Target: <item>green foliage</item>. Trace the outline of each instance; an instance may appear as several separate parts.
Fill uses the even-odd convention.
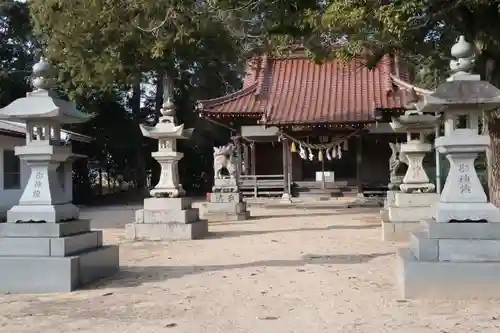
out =
[[[299,41],[310,49],[315,60],[320,61],[333,57],[347,58],[355,56],[364,56],[370,65],[375,64],[383,54],[396,52],[402,56],[415,73],[417,83],[430,88],[445,76],[450,48],[459,34],[463,34],[479,47],[478,71],[496,84],[500,75],[500,65],[493,68],[485,66],[487,59],[500,60],[500,0],[439,0],[435,1],[421,0],[330,0],[326,1],[280,0],[250,0],[251,5],[239,10],[248,12],[244,15],[262,18],[260,35],[273,37],[282,41],[295,42]],[[220,11],[226,11],[230,8],[236,8],[246,1],[236,0],[221,0],[217,2]],[[292,12],[285,8],[293,8]]]
[[[156,149],[156,143],[143,138],[137,124],[157,117],[161,98],[161,86],[157,83],[166,72],[174,81],[178,119],[188,127],[196,126],[195,139],[181,144],[179,148],[185,153],[182,163],[183,181],[188,189],[199,187],[201,175],[205,168],[210,168],[212,152],[200,147],[200,140],[206,140],[213,127],[199,120],[193,111],[194,100],[219,96],[234,90],[240,82],[244,53],[241,39],[232,38],[232,32],[225,28],[225,22],[213,14],[208,3],[192,0],[141,0],[137,1],[121,0],[42,0],[30,2],[30,11],[35,31],[45,46],[45,52],[53,64],[57,65],[60,83],[65,93],[71,98],[77,100],[82,109],[99,114],[92,122],[78,126],[75,130],[82,131],[96,138],[92,148],[94,158],[113,172],[117,173],[134,174],[138,186],[147,169],[156,169],[156,162],[150,158],[150,152]]]
[[[6,105],[16,98],[23,97],[29,88],[26,69],[32,66],[34,50],[36,43],[32,35],[30,26],[28,9],[25,3],[9,0],[0,0],[0,108]]]

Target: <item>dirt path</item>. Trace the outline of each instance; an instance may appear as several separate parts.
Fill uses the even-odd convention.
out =
[[[212,223],[210,229],[214,234],[206,240],[165,243],[132,243],[124,241],[122,229],[106,229],[105,240],[109,243],[121,243],[122,273],[87,289],[68,294],[46,295],[0,295],[0,333],[68,332],[117,333],[175,332],[179,333],[218,332],[286,333],[290,332],[313,333],[329,332],[404,333],[419,333],[500,332],[500,304],[490,301],[447,302],[443,301],[399,301],[394,285],[394,246],[380,241],[379,221],[375,209],[336,210],[314,209],[271,209],[253,208],[253,214],[261,216],[251,221]]]

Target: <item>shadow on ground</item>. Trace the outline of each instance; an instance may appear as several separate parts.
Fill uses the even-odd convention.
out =
[[[172,279],[181,278],[185,276],[210,272],[225,271],[235,269],[251,268],[274,267],[301,267],[305,265],[323,265],[338,264],[343,265],[356,264],[360,264],[368,262],[379,257],[389,256],[395,254],[392,252],[387,252],[383,253],[355,254],[324,255],[306,254],[299,259],[291,260],[267,260],[255,261],[247,263],[223,265],[189,266],[147,266],[141,267],[135,266],[125,267],[121,267],[121,271],[114,276],[96,283],[86,288],[105,288],[136,287],[149,282],[158,282]]]
[[[289,229],[267,230],[237,230],[214,232],[210,232],[207,238],[210,239],[228,238],[235,237],[255,235],[273,234],[280,233],[291,232],[314,231],[344,230],[354,230],[375,229],[381,226],[378,224],[367,224],[363,225],[331,225],[326,227],[320,228],[301,228]]]
[[[298,217],[302,216],[307,217],[324,216],[347,215],[367,214],[376,213],[380,213],[380,208],[365,208],[349,209],[327,208],[331,210],[327,212],[315,213],[309,212],[310,207],[305,207],[301,209],[302,213],[286,214],[267,214],[251,216],[250,219],[259,219],[282,218]],[[296,209],[300,209],[302,207],[295,207]],[[324,210],[325,208],[321,208]]]

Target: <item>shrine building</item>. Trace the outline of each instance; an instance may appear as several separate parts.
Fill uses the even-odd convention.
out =
[[[252,192],[254,196],[287,194],[301,195],[326,192],[333,195],[338,192],[349,193],[363,192],[367,189],[385,187],[389,181],[389,160],[391,152],[388,142],[403,141],[406,136],[394,133],[387,122],[377,122],[376,111],[390,111],[393,115],[404,110],[407,100],[406,91],[416,88],[406,82],[408,75],[401,75],[397,59],[388,55],[383,57],[375,68],[369,70],[362,59],[354,59],[346,62],[335,60],[318,65],[308,58],[303,48],[297,48],[287,55],[273,56],[265,55],[248,60],[242,89],[225,96],[197,101],[197,111],[202,118],[230,129],[240,145],[241,156],[240,177],[243,191]]]

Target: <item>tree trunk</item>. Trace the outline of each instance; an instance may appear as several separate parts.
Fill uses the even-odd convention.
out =
[[[155,113],[159,116],[161,115],[160,110],[162,106],[163,102],[163,86],[164,74],[162,71],[158,71],[156,79],[156,84],[155,105]]]
[[[146,172],[145,157],[143,152],[144,148],[142,145],[142,141],[141,139],[135,148],[135,152],[137,164],[136,163],[135,182],[138,189],[145,189],[146,181]],[[139,120],[139,116],[141,111],[141,90],[140,81],[133,86],[133,92],[130,105],[131,103],[132,114],[134,115],[134,119]],[[138,124],[137,125],[137,130],[139,131]]]
[[[490,147],[487,153],[488,173],[488,182],[490,202],[492,202],[496,207],[500,207],[500,120],[497,114],[493,114],[489,122]]]

